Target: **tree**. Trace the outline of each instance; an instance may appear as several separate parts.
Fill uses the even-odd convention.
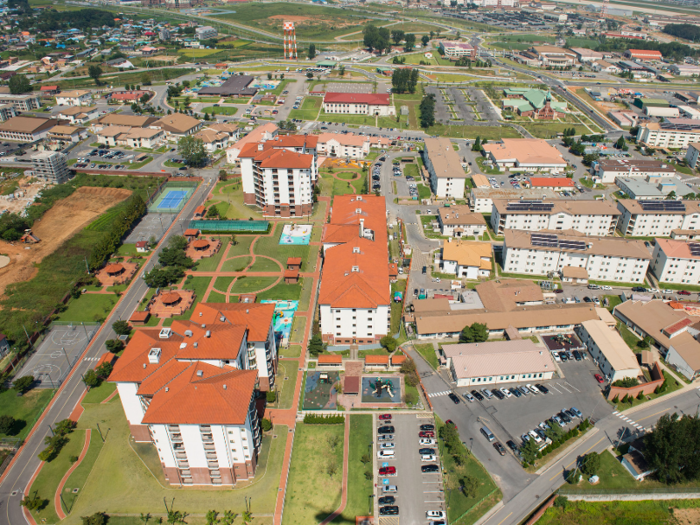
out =
[[[479,483],[478,480],[474,476],[466,475],[465,477],[460,479],[460,488],[466,496],[475,499]]]
[[[488,329],[486,324],[478,323],[474,323],[471,325],[471,329],[474,340],[474,342],[484,342],[488,340],[489,334]]]
[[[586,455],[582,458],[581,465],[581,471],[589,477],[596,475],[600,468],[601,459],[599,454],[594,452]]]
[[[430,37],[426,35],[424,35],[421,39],[421,41],[424,47],[427,46],[428,42],[430,41]]]
[[[186,165],[197,167],[201,165],[206,157],[203,140],[190,135],[180,138],[178,142],[178,153],[184,158]]]
[[[100,377],[96,373],[94,370],[90,369],[83,376],[83,381],[85,385],[91,388],[96,387],[100,385],[102,381]]]
[[[103,72],[101,68],[99,66],[95,65],[91,65],[88,69],[88,75],[94,80],[96,85],[100,85],[99,79]]]
[[[597,154],[585,154],[583,157],[583,164],[587,166],[591,166],[593,163],[599,159],[599,155]]]
[[[109,516],[102,512],[97,512],[91,516],[87,516],[81,517],[83,525],[107,525]]]
[[[392,337],[393,336],[388,335],[383,337],[382,337],[380,341],[380,345],[384,348],[390,353],[393,352],[396,348],[397,344],[397,340]]]
[[[314,43],[312,43],[309,45],[308,52],[308,58],[312,60],[313,59],[315,58],[316,54],[316,48]]]
[[[184,270],[180,267],[169,267],[167,268],[155,268],[148,273],[144,278],[144,282],[151,288],[162,288],[180,281],[184,275]]]
[[[324,345],[320,333],[314,334],[309,343],[308,347],[309,353],[315,357],[322,353],[324,349]]]
[[[26,92],[31,91],[31,87],[29,79],[26,76],[17,74],[13,76],[9,79],[9,88],[11,94],[21,94]]]
[[[0,418],[0,434],[10,435],[14,427],[17,422],[12,416],[6,415],[2,415]]]
[[[107,350],[113,353],[118,353],[123,350],[125,346],[122,340],[115,339],[110,339],[105,342],[105,347],[106,345]]]
[[[480,136],[477,136],[472,146],[471,150],[474,151],[478,152],[482,151],[481,142]]]
[[[207,525],[214,525],[218,523],[219,523],[218,515],[219,513],[218,512],[214,510],[209,510],[211,511],[208,511],[205,517]]]
[[[460,333],[459,338],[459,342],[462,343],[470,343],[474,342],[474,338],[472,333],[471,326],[468,325],[464,327]]]
[[[264,432],[266,432],[270,431],[273,427],[272,423],[269,419],[263,418],[261,421],[261,427]]]
[[[308,80],[314,79],[313,78],[313,73],[309,72],[307,72],[306,76]]]
[[[34,375],[28,375],[20,378],[14,381],[13,388],[16,391],[21,395],[25,393],[30,390],[35,380]]]
[[[416,40],[416,36],[413,34],[407,34],[405,37],[405,42],[404,49],[406,52],[410,52],[414,49]]]
[[[435,98],[434,94],[429,94],[424,96],[419,106],[420,118],[420,123],[421,127],[425,128],[429,128],[435,124],[435,116],[434,112],[435,108]]]
[[[36,510],[42,508],[48,504],[48,500],[45,500],[39,497],[36,490],[32,496],[28,495],[23,499],[21,500],[20,505],[23,506],[29,510]]]
[[[95,369],[96,374],[103,379],[107,379],[111,373],[113,369],[113,365],[109,362],[104,362]]]
[[[520,449],[521,456],[525,463],[533,463],[536,458],[539,448],[537,443],[533,439],[529,439]]]
[[[617,149],[621,149],[621,150],[625,147],[626,143],[624,137],[625,136],[620,136],[618,140],[616,141],[615,146]]]
[[[404,41],[405,32],[401,30],[392,30],[391,33],[391,38],[397,46],[403,39]]]
[[[112,324],[112,328],[117,335],[130,335],[132,328],[127,321],[123,320],[118,320]]]
[[[656,470],[655,476],[663,483],[670,484],[697,479],[700,472],[700,420],[695,416],[685,415],[681,418],[675,413],[671,415],[664,415],[658,421],[653,431],[644,437],[644,455],[651,468]]]
[[[215,206],[211,206],[207,211],[206,217],[210,219],[220,219],[220,214],[218,208]]]
[[[342,78],[345,75],[346,69],[344,65],[341,65],[339,69],[339,74]]]

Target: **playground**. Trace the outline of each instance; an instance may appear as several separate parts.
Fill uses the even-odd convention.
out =
[[[401,390],[400,379],[396,377],[368,376],[362,376],[362,403],[389,403],[396,404],[401,403]]]
[[[308,245],[310,240],[312,229],[312,225],[292,225],[288,224],[284,226],[283,231],[280,237],[279,244],[284,245]]]
[[[27,362],[17,376],[17,378],[30,375],[34,376],[39,388],[55,388],[60,385],[77,361],[98,329],[99,325],[72,324],[58,325],[54,324],[38,347],[35,353]]]
[[[330,409],[335,410],[337,405],[337,392],[335,386],[339,379],[339,372],[313,372],[311,371],[307,373],[304,390],[303,410],[309,410]]]
[[[545,344],[550,351],[568,350],[569,351],[583,349],[583,345],[579,338],[573,333],[564,333],[566,334],[549,335],[541,336]]]
[[[288,344],[291,332],[294,314],[298,308],[299,304],[299,300],[260,300],[261,303],[275,304],[274,317],[274,331],[278,346]]]

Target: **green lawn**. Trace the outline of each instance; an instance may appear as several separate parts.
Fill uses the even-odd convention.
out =
[[[306,271],[310,271],[312,266],[309,263],[310,246],[298,245],[280,245],[279,240],[284,226],[280,222],[276,227],[272,235],[259,238],[254,247],[255,253],[268,256],[277,260],[285,267],[288,257],[302,257],[302,268]]]
[[[284,510],[283,525],[319,523],[340,505],[341,492],[344,425],[309,425],[298,423],[296,428]]]
[[[90,389],[83,399],[82,403],[100,403],[116,391],[116,383],[103,382],[100,386],[96,387]]]
[[[256,257],[255,261],[251,267],[246,271],[251,272],[282,272],[282,267],[274,261],[265,257],[258,256],[260,257]]]
[[[631,350],[639,352],[643,349],[639,347],[636,344],[642,340],[634,334],[624,323],[618,322],[617,324],[617,328],[621,336],[626,343]]]
[[[301,353],[301,346],[292,344],[286,348],[282,347],[278,350],[281,357],[288,358],[296,358],[300,357]]]
[[[438,366],[438,360],[436,352],[434,349],[432,344],[413,344],[414,348],[421,356],[425,358],[428,363],[436,370]]]
[[[295,391],[297,379],[298,363],[286,361],[279,361],[278,369],[277,386],[279,402],[274,408],[287,409],[292,408],[293,399]],[[286,381],[283,378],[288,377]]]
[[[240,481],[235,490],[228,487],[219,489],[192,487],[184,490],[176,486],[171,486],[165,481],[155,447],[151,443],[133,444],[129,438],[129,429],[120,402],[88,405],[79,423],[80,428],[93,428],[93,438],[100,440],[95,428],[99,424],[106,436],[106,440],[90,472],[86,474],[77,469],[70,478],[68,486],[75,486],[73,475],[85,480],[70,516],[64,522],[69,525],[82,525],[81,516],[91,515],[98,511],[137,515],[144,513],[163,515],[163,498],[170,502],[175,498],[175,509],[201,515],[212,509],[230,509],[239,514],[245,509],[244,497],[253,498],[253,513],[266,514],[274,512],[287,432],[287,426],[276,426],[274,432],[281,437],[273,440],[270,435],[264,436],[256,474],[253,482]],[[188,524],[201,523],[188,520]]]
[[[295,316],[293,319],[292,330],[290,337],[290,343],[301,343],[304,337],[306,326],[306,317]]]
[[[696,285],[686,284],[681,284],[661,282],[659,284],[660,288],[665,289],[681,290],[685,290],[697,292],[700,292],[700,286]]]
[[[253,236],[236,235],[234,242],[232,242],[228,252],[228,257],[232,257],[238,255],[246,255],[250,253],[250,246],[255,237]]]
[[[482,465],[466,450],[467,459],[464,465],[458,466],[455,462],[453,456],[446,451],[444,440],[439,439],[438,443],[445,473],[443,481],[447,493],[448,511],[448,518],[450,523],[471,524],[475,522],[502,498],[502,494]],[[475,496],[471,497],[460,490],[460,480],[467,476],[475,478],[478,482]],[[436,418],[438,430],[445,424]]]
[[[300,109],[294,109],[290,112],[289,117],[291,119],[312,120],[316,120],[322,105],[322,97],[312,96],[306,96],[303,101]]]
[[[237,294],[255,293],[274,284],[277,278],[273,277],[249,277],[241,276],[236,281],[229,292]]]
[[[224,292],[224,293],[228,292],[228,288],[235,277],[231,276],[222,276],[220,277],[216,277],[216,280],[214,284],[214,288],[220,292]]]
[[[257,301],[266,300],[300,300],[302,289],[302,279],[300,282],[295,284],[289,284],[281,282],[269,290],[257,294]]]
[[[75,469],[66,482],[62,496],[62,508],[67,515],[71,512],[81,492],[73,493],[71,489],[82,489],[103,447],[103,442],[96,428],[93,427],[88,451],[79,466]],[[82,428],[79,423],[79,428]]]
[[[232,258],[226,260],[221,267],[221,271],[226,272],[239,272],[244,270],[252,261],[252,257],[248,256],[243,256],[241,257]]]
[[[361,462],[361,457],[369,452],[369,445],[372,441],[372,416],[367,414],[359,415],[353,414],[350,418],[350,442],[348,464],[348,493],[346,506],[342,514],[331,522],[337,524],[354,525],[356,516],[367,515],[369,508],[369,497],[373,492],[372,479],[367,480],[363,474],[367,471],[372,472],[372,462],[366,465]]]
[[[214,115],[235,115],[239,109],[237,107],[227,106],[220,106],[218,107],[210,106],[204,108],[201,112]]]
[[[48,505],[41,510],[36,510],[31,513],[38,523],[58,523],[59,520],[54,505],[54,496],[59,483],[72,464],[70,461],[70,456],[79,456],[84,444],[85,436],[85,432],[80,430],[76,430],[69,435],[69,440],[59,454],[57,458],[43,466],[31,488],[32,493],[35,491],[40,498],[49,500]]]
[[[425,130],[427,134],[451,137],[456,138],[470,138],[474,139],[478,136],[483,139],[494,140],[499,140],[502,138],[523,138],[515,129],[508,126],[461,126],[435,125]]]
[[[211,291],[208,296],[206,302],[211,303],[223,303],[227,302],[226,300],[227,296],[223,294],[213,291]]]
[[[305,311],[309,309],[311,297],[312,293],[314,289],[314,280],[311,278],[302,278],[302,289],[300,301],[298,311]]]
[[[431,195],[431,191],[429,187],[424,185],[425,184],[417,184],[417,189],[419,197],[419,199],[430,199]]]
[[[538,138],[549,139],[556,138],[558,133],[563,133],[564,130],[574,127],[576,131],[576,135],[580,135],[590,133],[590,131],[584,126],[580,124],[570,123],[565,122],[557,123],[550,122],[546,123],[540,122],[518,122],[521,126],[530,132],[534,137]]]
[[[210,277],[193,277],[188,281],[186,279],[183,289],[195,291],[195,299],[191,307],[181,315],[175,316],[165,320],[162,326],[170,326],[174,320],[185,320],[190,318],[197,304],[202,300],[212,278]]]
[[[66,311],[59,314],[58,321],[77,323],[84,322],[92,322],[104,320],[108,316],[118,299],[116,295],[112,294],[82,294],[79,298],[70,300]]]
[[[0,438],[11,437],[16,437],[23,440],[26,437],[36,421],[53,396],[55,390],[49,389],[43,389],[35,388],[26,393],[22,396],[17,396],[16,391],[10,389],[0,393],[0,415],[7,415],[12,417],[21,422],[8,434],[0,433]]]
[[[215,237],[222,241],[222,245],[218,252],[211,257],[205,258],[198,261],[195,271],[199,271],[206,272],[215,271],[222,258],[231,237]]]
[[[618,305],[622,303],[622,300],[620,296],[616,295],[605,295],[604,298],[608,298],[609,304],[608,308],[610,312],[612,312],[614,308]]]
[[[541,525],[629,525],[637,524],[654,525],[676,525],[680,523],[674,515],[674,509],[693,508],[700,508],[700,500],[648,500],[644,501],[611,501],[599,503],[597,502],[569,501],[565,509],[554,507],[547,510],[537,523]]]

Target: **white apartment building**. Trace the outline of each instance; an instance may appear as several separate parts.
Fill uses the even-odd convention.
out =
[[[353,133],[342,134],[340,133],[323,133],[318,135],[317,152],[323,155],[334,157],[350,159],[364,159],[370,151],[370,141],[368,137],[360,136]]]
[[[60,184],[66,181],[70,178],[70,170],[66,161],[66,156],[62,153],[54,151],[45,151],[32,154],[32,168],[36,176],[54,184]]]
[[[700,243],[669,239],[656,238],[652,258],[651,269],[661,283],[688,284],[697,285],[700,281]]]
[[[198,131],[194,137],[203,140],[205,150],[209,153],[213,153],[218,150],[224,149],[228,146],[229,140],[229,135],[223,132],[219,132],[209,128]]]
[[[607,201],[527,200],[508,201],[504,200],[494,200],[491,218],[491,225],[494,231],[500,234],[505,230],[510,229],[534,231],[545,230],[573,230],[589,236],[609,236],[614,234],[618,219],[621,214],[612,203]]]
[[[299,217],[311,214],[313,205],[313,191],[317,178],[317,157],[316,153],[317,137],[308,135],[289,135],[257,143],[250,143],[244,146],[238,155],[241,167],[244,202],[261,207],[264,216]]]
[[[465,185],[467,176],[462,166],[461,161],[450,140],[444,137],[437,138],[426,138],[423,153],[424,164],[430,176],[430,184],[432,193],[439,198],[451,197],[455,199],[464,199]]]
[[[464,57],[469,58],[473,60],[477,58],[477,49],[468,43],[463,42],[441,41],[439,47],[445,57],[452,60]]]
[[[695,169],[698,163],[698,159],[700,158],[700,143],[689,143],[688,148],[685,158],[691,168]]]
[[[76,90],[72,91],[64,92],[56,95],[56,104],[62,106],[90,106],[92,99],[92,93],[88,90]]]
[[[691,143],[696,142],[700,142],[700,120],[694,124],[680,124],[666,121],[661,123],[651,123],[640,126],[637,136],[638,142],[647,146],[658,148],[685,148]]]
[[[636,357],[617,331],[602,320],[589,320],[583,322],[576,331],[582,342],[585,343],[591,356],[597,363],[606,380],[612,383],[625,378],[636,378],[642,373]]]
[[[200,40],[204,40],[218,37],[218,31],[214,28],[210,26],[203,26],[195,28],[195,33],[196,37]]]
[[[42,106],[40,94],[0,94],[0,105],[11,104],[13,105],[15,110],[21,112],[29,111],[40,108]]]
[[[558,199],[559,195],[555,191],[547,189],[497,189],[490,187],[479,187],[470,189],[469,204],[471,211],[480,213],[491,214],[494,200],[510,200],[514,201],[519,200],[551,200]]]
[[[588,237],[581,235],[562,235],[549,232],[529,232],[517,230],[505,230],[505,238],[503,250],[504,271],[511,273],[533,274],[538,275],[561,274],[564,268],[568,266],[586,269],[589,280],[614,281],[633,283],[643,283],[651,257],[643,242],[611,237]]]
[[[375,344],[390,332],[391,289],[389,275],[389,261],[385,198],[372,195],[342,195],[334,198],[330,223],[324,227],[323,243],[324,261],[318,300],[320,315],[320,326],[323,340],[332,344]]]
[[[438,208],[438,220],[440,227],[440,231],[443,236],[454,237],[467,237],[471,236],[476,237],[482,236],[486,232],[487,228],[486,221],[481,213],[473,213],[467,205],[456,205],[448,208],[444,207]]]
[[[649,182],[656,182],[661,179],[666,179],[676,177],[676,172],[673,166],[662,161],[648,160],[626,159],[602,159],[593,163],[591,173],[595,176],[600,178],[602,183],[606,184],[610,184],[614,183],[617,177],[632,177],[649,178]]]
[[[261,442],[261,434],[254,400],[258,385],[273,388],[277,357],[273,327],[274,304],[205,304],[199,303],[190,321],[175,321],[171,328],[138,330],[130,341],[110,376],[110,381],[115,382],[132,435],[137,442],[152,442],[156,447],[166,478],[171,484],[202,485],[235,484],[238,479],[249,479],[254,476]]]
[[[697,201],[649,200],[620,199],[617,203],[618,210],[622,213],[618,222],[618,230],[625,235],[639,237],[644,236],[667,237],[671,235],[672,230],[695,230],[700,229],[700,205]]]
[[[396,116],[396,110],[391,101],[391,96],[387,94],[347,93],[335,93],[329,92],[324,95],[323,106],[324,112],[335,114],[348,114],[378,116]]]

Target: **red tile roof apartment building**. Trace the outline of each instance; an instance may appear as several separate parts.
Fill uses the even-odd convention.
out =
[[[391,96],[387,94],[340,93],[326,93],[324,97],[323,106],[323,110],[327,113],[357,114],[361,115],[380,116],[385,116],[396,115],[396,110],[391,101]]]
[[[240,161],[241,168],[244,202],[261,208],[264,216],[299,217],[311,214],[313,203],[313,190],[317,180],[317,136],[307,135],[287,135],[244,145],[237,157]]]
[[[273,326],[274,304],[199,303],[189,321],[175,321],[170,328],[137,330],[108,379],[116,384],[131,433],[137,442],[151,442],[156,446],[166,479],[172,484],[197,485],[233,485],[240,479],[248,479],[254,476],[261,442],[261,431],[255,404],[257,390],[268,390],[273,388],[278,359]]]
[[[324,226],[322,238],[324,258],[323,270],[318,302],[320,310],[321,332],[324,340],[333,344],[374,344],[390,332],[390,309],[391,301],[386,223],[386,205],[384,197],[369,195],[343,195],[334,198],[330,223]]]

